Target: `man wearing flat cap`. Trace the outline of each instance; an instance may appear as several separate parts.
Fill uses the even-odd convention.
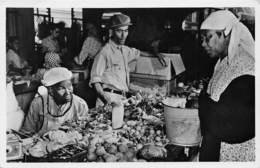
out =
[[[116,104],[113,109],[118,108],[118,111],[122,111],[123,107],[122,100],[125,96],[125,93],[129,91],[128,87],[129,85],[129,68],[128,64],[133,61],[137,59],[140,55],[148,56],[148,53],[140,51],[134,48],[131,48],[125,45],[124,46],[128,33],[128,27],[132,24],[130,19],[127,15],[121,14],[117,14],[112,16],[110,20],[110,25],[109,29],[110,37],[109,41],[104,46],[96,57],[94,61],[91,73],[90,85],[95,87],[100,99],[106,104]],[[162,57],[158,57],[161,63],[165,65],[165,61]],[[123,115],[121,112],[117,115]],[[113,119],[113,113],[112,115],[112,121]]]
[[[56,129],[66,121],[73,121],[85,119],[87,116],[88,111],[88,107],[85,101],[79,97],[73,94],[73,87],[71,81],[72,76],[72,72],[65,68],[61,67],[57,67],[49,70],[44,74],[42,82],[45,87],[38,89],[38,94],[33,100],[30,106],[29,110],[22,127],[21,130],[24,134],[31,136],[35,134],[42,135],[47,132],[51,130]]]

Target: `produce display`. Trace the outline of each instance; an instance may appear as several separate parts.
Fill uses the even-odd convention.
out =
[[[139,93],[125,101],[125,113],[123,126],[119,129],[113,130],[111,126],[111,113],[112,107],[108,106],[92,109],[89,111],[89,115],[86,120],[74,122],[68,122],[64,124],[57,130],[50,131],[41,137],[32,137],[33,142],[26,145],[24,145],[24,150],[27,155],[36,158],[44,158],[48,161],[71,161],[70,158],[80,154],[84,156],[81,161],[93,162],[120,162],[143,161],[149,160],[152,158],[164,158],[168,156],[164,146],[170,142],[166,137],[164,121],[163,108],[161,101],[163,98],[160,94],[152,95]]]
[[[24,143],[23,148],[26,156],[34,158],[38,158],[43,161],[73,161],[98,162],[138,162],[158,160],[165,160],[167,157],[167,146],[170,146],[169,141],[166,136],[165,120],[162,102],[164,98],[162,93],[158,92],[138,92],[138,93],[124,101],[125,106],[124,123],[122,127],[118,129],[112,129],[111,124],[111,115],[112,107],[108,105],[104,107],[90,109],[87,119],[75,122],[66,122],[57,130],[50,131],[41,137],[35,137],[30,138],[30,142]],[[186,106],[193,108],[197,107],[194,102],[189,105],[189,101],[192,101],[196,99],[202,86],[196,83],[196,87],[194,87],[194,83],[185,85],[179,82],[178,86],[174,92],[176,97],[185,97],[187,100]]]
[[[204,78],[200,80],[196,80],[189,82],[188,81],[185,85],[182,81],[178,83],[176,88],[172,89],[171,94],[172,95],[176,98],[178,99],[179,97],[180,105],[177,107],[184,108],[189,108],[198,109],[198,98],[200,93],[205,86],[208,82],[209,79],[208,78]]]

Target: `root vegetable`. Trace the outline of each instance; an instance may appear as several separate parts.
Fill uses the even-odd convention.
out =
[[[115,145],[111,145],[107,150],[108,153],[112,154],[116,154],[117,152],[117,147]]]
[[[100,147],[97,147],[96,151],[96,155],[99,156],[104,156],[102,155],[106,154],[106,152],[103,146],[98,146]]]
[[[96,154],[91,152],[92,153],[88,153],[87,156],[88,161],[96,161],[97,157],[97,155]]]
[[[134,156],[135,158],[135,153],[132,151],[130,150],[125,153],[126,159],[128,161],[133,161]]]
[[[140,143],[136,145],[137,150],[138,150],[142,149],[143,145]]]
[[[115,156],[116,156],[118,161],[124,159],[124,154],[120,152],[116,153]]]
[[[155,141],[159,142],[160,140],[161,142],[161,137],[157,136],[155,137]]]
[[[184,83],[180,82],[179,84],[178,82],[178,87],[182,87],[180,88],[184,87]]]
[[[144,111],[139,107],[136,109],[138,113],[142,113]]]
[[[123,153],[127,152],[128,150],[128,146],[125,144],[121,144],[118,146],[118,150]]]
[[[104,156],[105,161],[108,162],[116,162],[118,158],[114,155],[110,154],[108,154]]]
[[[161,130],[157,130],[156,133],[158,135],[162,134],[161,133]]]
[[[154,129],[150,129],[150,135],[154,135],[155,133]]]

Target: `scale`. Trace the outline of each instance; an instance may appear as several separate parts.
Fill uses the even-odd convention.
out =
[[[22,142],[20,138],[17,134],[11,133],[7,133],[6,136],[7,134],[7,138],[6,153],[7,161],[14,160],[18,160],[23,158],[22,146]]]

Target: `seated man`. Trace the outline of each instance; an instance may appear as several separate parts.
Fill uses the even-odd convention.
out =
[[[47,132],[51,130],[56,129],[62,124],[67,121],[72,121],[81,120],[87,117],[88,107],[85,101],[79,97],[73,94],[73,89],[71,81],[72,73],[68,69],[61,67],[57,67],[49,70],[44,74],[42,82],[45,87],[47,87],[46,93],[42,93],[37,97],[34,98],[30,106],[30,108],[22,127],[21,132],[30,136],[31,136],[37,133],[40,136]]]

